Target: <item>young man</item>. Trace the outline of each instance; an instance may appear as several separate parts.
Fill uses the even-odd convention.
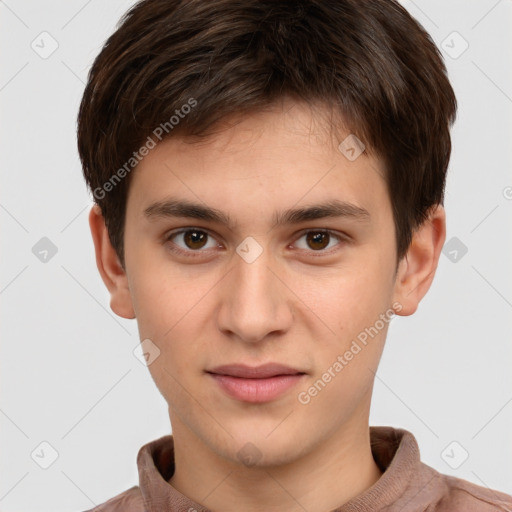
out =
[[[392,316],[413,314],[431,285],[445,237],[443,195],[456,102],[441,58],[432,40],[401,6],[391,0],[246,0],[144,0],[130,9],[93,64],[79,112],[78,143],[85,176],[96,202],[89,215],[98,268],[111,296],[111,309],[121,317],[137,319],[142,347],[153,379],[168,404],[173,433],[143,446],[138,454],[139,484],[97,508],[103,511],[408,511],[495,511],[512,509],[510,496],[441,474],[422,464],[413,434],[389,427],[369,427],[369,412],[374,379]]]

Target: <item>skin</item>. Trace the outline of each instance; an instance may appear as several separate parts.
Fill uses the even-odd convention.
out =
[[[143,159],[133,174],[127,201],[125,232],[125,269],[121,265],[109,241],[100,208],[94,206],[89,214],[98,268],[111,296],[111,308],[118,316],[137,319],[141,341],[149,337],[161,353],[148,369],[167,402],[175,444],[175,472],[170,481],[180,492],[214,511],[327,511],[339,506],[372,486],[382,474],[371,456],[368,422],[372,390],[387,331],[387,325],[304,406],[297,395],[311,387],[349,347],[358,334],[375,324],[381,314],[394,306],[398,315],[411,315],[430,287],[445,238],[445,214],[441,205],[433,209],[427,221],[416,231],[406,257],[397,264],[394,222],[381,159],[366,153],[351,162],[336,148],[342,139],[331,136],[310,108],[287,99],[267,111],[243,117],[199,143],[175,137],[163,141]],[[307,372],[298,385],[269,403],[245,403],[227,396],[205,371],[221,364],[242,363],[254,366],[275,361]],[[368,211],[366,218],[332,217],[273,227],[273,212],[339,199]],[[200,203],[227,213],[235,225],[187,218],[147,217],[143,212],[152,204],[170,197]],[[258,258],[249,264],[235,250],[247,236],[253,237],[263,249]],[[199,228],[208,234],[205,248],[188,244],[183,234],[165,239],[179,228]],[[327,229],[345,238],[331,236],[325,249],[308,243],[307,233]],[[252,442],[254,465],[246,466],[238,453]],[[173,246],[189,252],[179,255],[170,251]]]

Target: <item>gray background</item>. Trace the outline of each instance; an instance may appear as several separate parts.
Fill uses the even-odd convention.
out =
[[[0,220],[3,239],[0,284],[1,314],[0,511],[67,511],[88,509],[137,483],[135,456],[141,445],[170,431],[166,407],[146,369],[132,353],[139,340],[135,322],[118,318],[109,310],[109,298],[96,269],[87,218],[91,202],[82,180],[75,139],[76,115],[88,70],[101,46],[132,1],[67,0],[36,2],[0,0],[1,48],[0,102],[2,111]],[[376,381],[371,423],[404,427],[416,434],[424,461],[440,471],[512,493],[512,346],[510,342],[512,297],[511,277],[512,187],[510,142],[512,133],[511,0],[416,0],[403,3],[425,27],[443,50],[459,103],[458,121],[453,131],[454,148],[449,173],[446,200],[449,245],[442,256],[434,284],[415,316],[394,319]],[[53,251],[43,237],[47,237],[58,251]]]

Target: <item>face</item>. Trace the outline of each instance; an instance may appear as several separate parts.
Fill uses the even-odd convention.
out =
[[[269,111],[252,115],[198,143],[171,137],[160,144],[145,157],[133,173],[127,203],[125,231],[126,290],[139,328],[141,340],[150,339],[153,353],[161,351],[148,367],[155,382],[168,403],[172,423],[220,455],[234,461],[250,458],[254,464],[280,464],[291,462],[347,429],[367,424],[371,390],[393,308],[400,311],[401,305],[397,298],[395,229],[381,161],[364,153],[353,160],[354,152],[344,153],[337,148],[342,139],[334,140],[305,106],[285,102]]]

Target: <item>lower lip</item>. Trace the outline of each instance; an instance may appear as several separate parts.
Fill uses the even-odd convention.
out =
[[[227,394],[231,397],[244,402],[257,403],[269,402],[277,398],[296,385],[304,376],[304,374],[282,375],[266,378],[255,379],[241,378],[223,375],[214,374],[210,374],[223,390]]]

